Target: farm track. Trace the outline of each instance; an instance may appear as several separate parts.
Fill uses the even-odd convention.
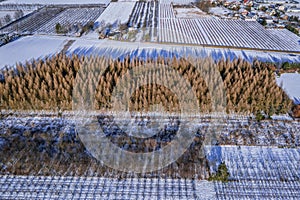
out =
[[[68,40],[68,41],[64,46],[60,53],[65,54],[67,53],[67,51],[70,47],[75,41],[76,40]]]

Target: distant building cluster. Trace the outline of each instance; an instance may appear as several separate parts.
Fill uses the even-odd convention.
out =
[[[291,0],[240,0],[242,1],[234,0],[211,0],[210,14],[211,13],[218,17],[226,19],[240,19],[248,21],[257,21],[267,28],[286,28],[296,34],[299,34],[300,26],[299,20],[300,12],[300,6],[299,2]]]

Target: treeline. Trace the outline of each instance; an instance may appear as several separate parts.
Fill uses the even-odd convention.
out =
[[[23,64],[17,64],[15,69],[7,69],[2,72],[4,77],[1,81],[0,86],[0,91],[1,95],[0,104],[2,109],[26,109],[40,110],[67,109],[67,110],[71,109],[71,105],[72,83],[77,72],[83,60],[83,59],[76,56],[69,57],[59,54],[59,55],[43,60],[36,60],[30,63]]]
[[[215,7],[214,6],[211,2],[212,1],[204,0],[204,1],[202,0],[200,1],[196,1],[195,5],[200,9],[205,12],[208,13],[211,7]]]
[[[271,64],[264,64],[257,61],[250,63],[240,59],[230,60],[222,60],[217,63],[208,58],[194,62],[184,59],[171,58],[167,59],[160,58],[146,61],[126,58],[122,61],[95,57],[79,57],[75,54],[71,57],[61,54],[52,57],[23,64],[19,64],[13,69],[2,70],[3,77],[0,81],[0,109],[68,110],[72,110],[72,103],[79,103],[72,97],[80,95],[88,98],[91,93],[95,95],[95,101],[91,102],[96,109],[112,108],[112,96],[115,88],[122,83],[124,88],[137,88],[132,91],[131,96],[123,96],[126,104],[126,109],[138,111],[144,110],[149,111],[153,105],[161,104],[166,111],[179,111],[180,107],[178,98],[167,88],[157,84],[152,84],[155,79],[169,82],[174,80],[175,72],[189,82],[197,99],[200,110],[204,112],[216,111],[224,105],[227,112],[253,113],[262,112],[268,115],[276,113],[286,113],[292,108],[292,102],[276,83]],[[125,78],[130,76],[130,70],[136,69],[139,74],[139,66],[149,67],[165,65],[175,69],[170,74],[163,70],[157,74],[156,70],[148,70],[139,78],[131,80]],[[185,94],[191,89],[179,83],[175,86]],[[94,100],[90,97],[89,101]]]
[[[287,113],[291,108],[293,103],[285,93],[276,83],[274,72],[271,70],[274,68],[274,64],[266,63],[261,63],[256,60],[253,64],[249,64],[251,63],[238,59],[231,62],[222,60],[218,63],[219,69],[222,75],[227,92],[227,111],[244,112],[255,113],[263,111],[266,115],[270,116],[274,114]]]
[[[300,69],[300,63],[294,63],[284,62],[282,65],[281,70],[280,68],[280,72],[293,72],[298,71],[299,73]]]

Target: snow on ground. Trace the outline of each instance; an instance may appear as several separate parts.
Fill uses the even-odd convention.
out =
[[[296,175],[300,176],[299,169],[299,165],[294,165],[293,161],[298,163],[300,160],[300,149],[296,148],[281,148],[273,146],[239,146],[231,145],[215,146],[211,146],[207,145],[205,148],[206,155],[209,162],[211,171],[214,172],[217,170],[217,166],[222,162],[226,164],[230,173],[230,177],[234,180],[235,179],[260,180],[260,179],[269,180],[280,180],[280,174],[287,179],[293,180],[297,179]],[[279,168],[271,167],[275,165]],[[269,172],[277,172],[274,174]],[[292,173],[287,172],[292,170]]]
[[[179,199],[183,200],[206,199],[216,199],[216,195],[213,182],[187,179],[174,179],[152,178],[121,178],[123,179],[90,176],[32,176],[8,175],[0,175],[0,187],[3,191],[0,196],[4,199],[15,199],[16,197],[30,199],[70,199],[75,197],[81,199]]]
[[[123,42],[108,40],[90,40],[84,39],[79,38],[69,49],[68,53],[74,53],[82,55],[103,55],[108,56],[114,58],[121,58],[128,55],[135,56],[142,58],[149,58],[147,57],[155,58],[159,56],[174,56],[178,57],[185,56],[191,56],[199,58],[203,58],[211,55],[213,59],[217,61],[223,58],[232,60],[239,57],[243,58],[251,62],[256,59],[261,61],[278,62],[282,61],[287,62],[300,62],[300,55],[295,55],[284,53],[271,52],[263,51],[243,50],[222,48],[214,48],[198,46],[178,45],[163,44],[151,43],[129,42]]]
[[[209,11],[210,13],[221,16],[221,15],[225,15],[230,13],[233,12],[228,9],[223,7],[211,7]]]
[[[200,58],[211,56],[213,60],[217,61],[223,58],[232,60],[240,57],[251,62],[256,59],[261,61],[278,62],[300,62],[300,55],[296,55],[284,53],[261,51],[245,50],[222,48],[217,48],[197,46],[161,44],[155,43],[129,42],[124,42],[109,40],[108,39],[102,40],[94,39],[95,35],[91,33],[83,36],[82,38],[73,38],[61,36],[34,36],[24,37],[1,47],[0,48],[0,69],[6,65],[13,65],[17,62],[24,62],[33,58],[42,58],[46,56],[52,55],[61,51],[66,41],[71,39],[75,41],[67,51],[68,55],[74,53],[80,55],[94,55],[105,56],[113,58],[123,58],[129,55],[133,57],[137,56],[143,59],[148,58],[157,58],[158,56],[169,57],[186,57],[190,56]],[[298,90],[298,99],[300,94]]]
[[[0,18],[5,17],[3,16],[10,15],[12,18],[13,16],[15,12],[16,11],[0,11]]]
[[[175,16],[178,18],[194,18],[205,17],[209,17],[209,15],[208,15],[204,12],[200,10],[201,9],[195,7],[191,8],[179,8],[175,7],[174,10]]]
[[[299,166],[300,156],[300,148],[285,148],[269,147],[247,146],[213,146],[208,153],[208,157],[211,168],[216,169],[215,163],[225,162],[230,175],[230,182],[215,182],[215,189],[218,199],[300,199],[299,186],[300,170]]]
[[[289,114],[285,114],[283,115],[273,115],[270,117],[274,120],[293,120],[293,119]]]
[[[14,15],[16,11],[0,11],[0,18],[5,17],[7,14],[11,16],[12,18],[13,19],[14,19]],[[34,11],[23,11],[24,16]]]
[[[86,0],[82,1],[74,0],[7,0],[0,3],[1,4],[43,4],[47,5],[64,4],[107,4],[111,1],[109,0]]]
[[[95,22],[95,24],[102,24],[102,23],[114,25],[118,25],[118,23],[127,23],[129,19],[131,13],[133,9],[136,2],[113,2],[109,4],[109,5]]]
[[[87,39],[98,39],[99,37],[99,33],[96,31],[90,31],[86,33],[82,33],[84,34],[80,37],[82,38]]]
[[[179,4],[186,5],[197,1],[195,0],[159,0],[160,3],[167,4],[171,4],[171,3],[175,4]]]
[[[276,79],[277,84],[283,88],[284,90],[288,95],[296,104],[300,104],[300,74],[298,73],[282,73],[279,78],[278,76]]]
[[[52,37],[32,36],[27,36],[29,37],[24,37],[0,47],[0,69],[7,65],[7,66],[11,66],[19,62],[24,62],[33,59],[41,58],[52,55],[61,51],[62,50],[67,39],[66,37]]]
[[[287,14],[285,15],[292,16],[296,16],[300,17],[300,12],[288,12],[284,14]]]

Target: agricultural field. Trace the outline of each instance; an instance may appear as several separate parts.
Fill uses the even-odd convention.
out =
[[[70,54],[74,53],[80,55],[108,55],[112,58],[124,58],[124,56],[129,56],[133,57],[137,56],[142,59],[162,57],[172,57],[174,56],[178,58],[182,57],[189,57],[200,58],[211,57],[214,61],[218,61],[222,59],[227,59],[232,60],[239,57],[250,62],[257,60],[265,62],[272,62],[276,63],[279,62],[283,63],[285,62],[296,63],[300,61],[300,56],[296,54],[293,54],[281,52],[274,52],[247,50],[232,49],[218,48],[204,47],[198,46],[191,46],[187,45],[181,46],[169,44],[155,43],[140,43],[140,44],[129,42],[124,42],[103,40],[93,41],[89,40],[77,39],[75,43],[70,47],[68,53]]]
[[[7,15],[11,16],[11,19],[15,19],[13,18],[15,11],[0,11],[0,18],[3,18]]]
[[[212,7],[209,9],[209,13],[213,13],[211,14],[219,16],[224,16],[225,14],[232,13],[232,11],[224,7]]]
[[[154,1],[150,1],[152,2],[138,2],[136,3],[130,16],[130,18],[128,22],[128,26],[137,29],[141,32],[139,37],[143,38],[139,40],[156,41],[157,35],[158,14],[158,3]]]
[[[210,18],[210,16],[206,13],[202,11],[198,8],[193,6],[176,6],[174,5],[173,7],[176,18]]]
[[[77,6],[59,6],[45,7],[35,11],[31,14],[19,20],[13,22],[7,26],[0,29],[0,32],[4,33],[27,34],[40,34],[51,35],[58,34],[76,36],[81,36],[82,32],[87,32],[94,29],[94,21],[100,16],[104,9],[104,5],[93,6],[95,5]]]
[[[61,5],[63,4],[68,5],[85,4],[109,4],[110,0],[86,0],[82,1],[72,0],[53,0],[49,1],[41,0],[6,0],[1,2],[0,3],[1,4],[32,4],[49,5]]]
[[[228,183],[215,182],[215,187],[217,199],[279,199],[300,199],[300,194],[299,190],[300,184],[299,182],[300,178],[300,169],[298,164],[300,161],[300,150],[297,148],[286,149],[282,148],[270,147],[228,146],[224,146],[220,147],[216,147],[208,148],[208,156],[209,162],[214,163],[214,164],[224,162],[228,169],[230,175]],[[211,165],[211,167],[216,169],[216,166]]]
[[[43,5],[37,4],[16,4],[6,3],[4,4],[5,1],[3,2],[4,1],[0,2],[0,10],[3,11],[15,10],[30,11],[36,10],[42,7],[43,7]]]
[[[0,33],[9,33],[14,32],[24,34],[24,33],[29,34],[33,33],[39,29],[39,28],[47,23],[52,19],[54,18],[65,9],[61,7],[45,7],[40,10],[35,12],[19,21],[15,21],[8,26],[0,29]]]
[[[207,197],[207,199],[212,199],[213,195],[205,192],[214,187],[213,183],[205,181],[198,182],[193,180],[152,178],[153,179],[137,178],[122,178],[122,181],[114,178],[92,177],[61,177],[41,176],[37,177],[33,176],[0,176],[0,193],[3,198],[11,199],[15,198],[14,194],[16,189],[20,193],[19,198],[39,199],[44,198],[67,199],[72,198],[75,193],[77,198],[88,199],[107,199],[122,200],[126,199],[131,200],[139,199],[141,196],[145,199],[172,199],[189,200],[201,197]],[[201,187],[201,190],[195,192],[195,186]],[[8,182],[11,186],[6,191],[5,189]]]
[[[171,4],[167,4],[161,3],[159,5],[159,18],[160,20],[165,19],[171,19],[175,18],[175,15],[173,7]]]
[[[17,20],[31,13],[41,7],[42,6],[34,5],[24,5],[6,4],[4,5],[0,4],[0,28],[12,22],[13,21]]]
[[[194,173],[190,174],[183,170],[177,174],[163,174],[167,171],[158,171],[157,173],[166,177],[175,176],[179,178],[188,178],[197,177],[197,179],[203,179],[207,178],[208,169],[202,168],[206,165],[201,162],[199,148],[200,143],[196,142],[205,135],[208,136],[214,128],[211,125],[223,127],[225,129],[217,133],[216,138],[221,146],[211,147],[208,143],[205,150],[209,164],[209,170],[212,174],[217,170],[217,166],[223,161],[225,162],[233,179],[250,179],[252,175],[253,179],[260,178],[274,180],[284,177],[288,180],[295,180],[299,175],[299,166],[295,165],[295,161],[299,161],[299,151],[300,143],[299,130],[300,128],[296,121],[267,120],[262,123],[250,119],[246,116],[236,115],[225,115],[221,117],[216,115],[204,115],[199,117],[198,124],[193,124],[199,129],[205,129],[205,133],[199,132],[196,135],[195,141],[188,150],[188,152],[179,160],[181,166],[188,166],[199,167]],[[0,113],[4,120],[0,121],[1,129],[0,148],[6,150],[1,152],[2,160],[2,164],[6,165],[6,168],[0,168],[2,173],[20,175],[38,174],[43,175],[60,175],[64,176],[83,175],[87,173],[93,173],[97,176],[108,176],[105,171],[97,170],[97,162],[86,152],[75,131],[77,123],[81,121],[76,118],[75,112],[64,111],[60,117],[57,111],[50,112],[42,111],[38,112],[30,111],[17,111],[13,113],[9,111]],[[122,146],[122,142],[123,137],[116,137],[113,143],[131,152],[134,145],[138,148],[152,147],[145,143],[138,143],[136,138],[128,137],[133,144]],[[272,167],[273,160],[269,159],[272,155],[267,155],[265,160],[261,159],[269,150],[277,163],[279,169],[284,168],[284,161],[290,164],[289,168],[290,172],[286,170],[281,170],[274,176],[275,165]],[[267,160],[271,163],[265,163],[268,170],[264,173],[262,166],[257,163],[257,168],[261,169],[261,176],[252,174],[259,170],[253,167],[253,172],[243,171],[243,166],[249,168],[258,162],[266,162]],[[44,155],[50,159],[44,162],[52,163],[53,167],[53,172],[45,171],[48,166],[43,166],[40,162],[44,160]],[[28,169],[22,168],[19,163],[14,166],[12,161],[16,158],[25,161],[24,165],[28,166]],[[83,167],[77,171],[73,171],[81,162],[81,158],[88,163],[83,161]],[[194,163],[189,163],[188,159],[191,156],[198,160]],[[249,133],[239,134],[235,134],[241,130],[241,126]],[[112,170],[113,175],[117,176],[122,174],[117,171]],[[63,161],[71,156],[72,158],[68,164]],[[237,147],[245,145],[249,146],[241,150]],[[230,157],[235,154],[234,150],[241,155]],[[235,145],[222,149],[220,148],[227,145]],[[172,140],[171,135],[169,135],[167,140]],[[173,165],[167,170],[174,170]],[[227,140],[223,135],[227,136],[231,140]],[[271,152],[267,147],[274,149]],[[114,131],[112,126],[109,131]],[[262,154],[260,159],[257,154]],[[105,166],[101,165],[98,167],[105,168]],[[22,154],[22,152],[28,152],[28,154]],[[40,156],[40,152],[46,152]],[[168,123],[168,127],[173,126]],[[238,157],[243,160],[238,161]],[[151,176],[151,174],[146,174],[146,176]],[[88,165],[92,165],[91,169]],[[268,171],[272,172],[268,175]],[[70,147],[66,149],[63,147]]]
[[[33,36],[29,36],[27,37],[23,37],[0,48],[0,70],[6,66],[15,66],[16,63],[24,63],[31,60],[31,59],[36,58],[34,59],[40,58],[42,59],[48,56],[54,55],[58,53],[63,49],[64,45],[67,41],[67,38],[52,38]],[[30,44],[30,47],[27,46]]]
[[[278,37],[279,38],[281,39],[279,40],[284,40],[288,43],[295,43],[295,41],[299,44],[300,44],[299,41],[300,41],[300,37],[290,31],[286,29],[267,29],[269,32],[271,34]]]
[[[245,142],[240,143],[240,146],[223,145],[219,146],[205,146],[205,153],[208,165],[206,169],[199,169],[200,163],[197,163],[192,173],[193,177],[188,176],[183,165],[190,160],[182,159],[164,170],[143,174],[125,173],[110,169],[95,160],[84,149],[79,139],[75,133],[75,121],[69,112],[64,112],[62,116],[54,116],[58,113],[44,112],[36,113],[31,112],[16,112],[0,121],[1,131],[0,145],[2,162],[1,160],[0,195],[10,197],[16,193],[30,197],[41,195],[47,196],[66,195],[72,193],[80,193],[76,195],[111,197],[115,199],[127,197],[136,198],[142,191],[153,198],[157,195],[162,198],[173,197],[183,199],[196,199],[207,195],[212,199],[225,199],[229,197],[234,199],[259,198],[274,198],[295,199],[299,198],[299,172],[300,152],[298,147],[288,148],[279,148],[276,137],[268,139],[275,142],[272,147],[264,147],[269,143],[261,143],[261,146],[244,146]],[[249,127],[256,127],[260,130],[249,130],[248,134],[232,134],[234,140],[239,140],[239,136],[247,140],[247,135],[255,135],[259,132],[261,136],[268,132],[277,132],[281,130],[280,136],[290,129],[284,127],[296,127],[299,131],[299,125],[291,121],[266,121],[258,126],[254,120]],[[210,124],[213,120],[217,120],[219,124],[213,123],[229,128],[222,135],[238,131],[238,122],[246,128],[250,120],[246,117],[232,115],[225,117],[223,122],[218,116],[212,116],[207,120],[209,116],[204,116],[198,125],[200,129]],[[228,181],[201,181],[205,173],[216,173],[220,162],[224,162],[229,173]],[[299,145],[299,133],[294,130],[296,135],[290,137],[291,139],[296,136]],[[64,185],[64,190],[58,191],[58,189]],[[224,144],[228,143],[224,140],[219,140]],[[93,187],[99,183],[102,187]],[[11,183],[8,188],[6,183]],[[91,186],[94,192],[90,192]],[[188,151],[194,152],[193,148]],[[39,190],[39,193],[33,192]]]
[[[287,51],[296,52],[300,52],[300,44],[298,43],[299,37],[286,30],[280,31],[282,30],[267,30],[257,22],[250,22],[239,20],[225,20],[201,18],[183,19],[175,16],[175,12],[176,10],[172,4],[160,4],[159,9],[160,7],[159,14],[160,18],[158,30],[159,34],[159,41],[165,43],[172,43],[189,44],[214,46],[223,47],[245,48],[265,50]]]
[[[54,48],[50,52],[53,54],[59,53],[63,45],[63,41],[70,40],[76,41],[66,49],[68,55],[76,54],[81,56],[85,55],[89,56],[91,55],[96,56],[107,56],[115,59],[127,56],[135,57],[136,56],[142,59],[162,57],[189,57],[200,58],[211,57],[216,62],[222,59],[228,59],[232,60],[239,57],[250,62],[257,60],[265,62],[282,62],[280,63],[289,62],[294,63],[300,61],[300,56],[277,52],[260,52],[249,50],[220,49],[208,48],[209,47],[204,48],[193,46],[188,46],[184,47],[153,43],[149,44],[141,44],[126,42],[79,38],[72,38],[64,36],[36,36],[29,36],[21,38],[6,45],[0,47],[1,57],[0,64],[0,68],[2,68],[6,65],[13,66],[18,62],[24,63],[28,60],[42,58],[46,56],[41,49],[50,49],[54,44]],[[24,49],[22,54],[16,52],[20,49]],[[38,48],[39,45],[44,48]],[[49,41],[44,43],[43,41]],[[49,44],[49,48],[47,46]]]
[[[128,22],[130,15],[133,10],[134,6],[135,6],[136,2],[113,2],[109,4],[109,5],[95,22],[97,24],[99,24],[99,26],[104,24],[105,25],[109,24],[114,26],[118,26],[119,24],[123,24]]]
[[[73,35],[71,34],[79,33],[83,28],[85,26],[90,22],[93,23],[100,15],[103,12],[104,8],[100,6],[101,7],[94,7],[86,8],[82,7],[78,8],[69,8],[60,13],[38,29],[36,32],[40,34],[46,34],[48,35],[57,34],[56,25],[60,24],[62,30],[60,31],[62,32],[66,32],[64,33]]]
[[[77,38],[71,38],[59,36],[32,36],[30,37],[25,37],[10,43],[0,48],[2,57],[1,68],[5,65],[13,66],[17,62],[24,62],[33,58],[42,58],[46,55],[41,51],[37,51],[38,47],[34,45],[28,46],[29,43],[40,45],[43,45],[43,40],[51,41],[55,44],[59,44],[60,41],[69,40],[75,40],[74,44],[70,46],[67,52],[70,56],[73,53],[79,55],[94,55],[103,56],[108,55],[113,58],[121,58],[128,55],[137,56],[143,59],[152,58],[156,58],[160,56],[174,56],[179,57],[184,56],[188,57],[189,56],[202,58],[211,56],[216,61],[223,59],[228,59],[232,60],[240,57],[252,63],[255,59],[266,62],[299,62],[300,60],[299,56],[295,56],[283,53],[274,53],[239,50],[214,49],[208,48],[201,48],[193,46],[184,48],[184,47],[148,44],[140,45],[138,50],[138,45],[133,43],[124,43],[116,41],[109,41],[93,40]],[[12,56],[12,52],[18,52],[18,49],[24,49],[23,54],[20,54]],[[24,59],[24,53],[30,51],[35,53]],[[60,51],[53,51],[53,53],[57,53]]]
[[[159,41],[169,43],[194,44],[202,45],[231,47],[256,49],[267,50],[287,51],[296,52],[300,51],[300,46],[295,38],[296,36],[286,31],[280,31],[281,34],[274,34],[270,31],[264,29],[258,22],[250,22],[239,20],[228,20],[206,19],[160,19],[159,37]],[[242,34],[235,34],[238,32]]]
[[[149,28],[156,27],[157,25],[157,20],[158,6],[157,2],[152,1],[150,2],[137,2],[134,7],[129,20],[128,23],[130,27],[138,28],[142,28],[149,27]]]
[[[197,1],[193,0],[160,0],[159,2],[163,4],[171,4],[172,3],[182,5],[186,5]]]
[[[230,12],[226,9],[213,8],[207,13],[197,8],[194,0],[168,0],[150,1],[122,0],[118,1],[98,0],[77,1],[73,0],[0,0],[0,81],[0,199],[69,199],[73,198],[108,199],[225,199],[300,199],[300,59],[300,37],[285,29],[266,29],[256,21],[224,20],[210,13]],[[8,23],[7,13],[12,18]]]

